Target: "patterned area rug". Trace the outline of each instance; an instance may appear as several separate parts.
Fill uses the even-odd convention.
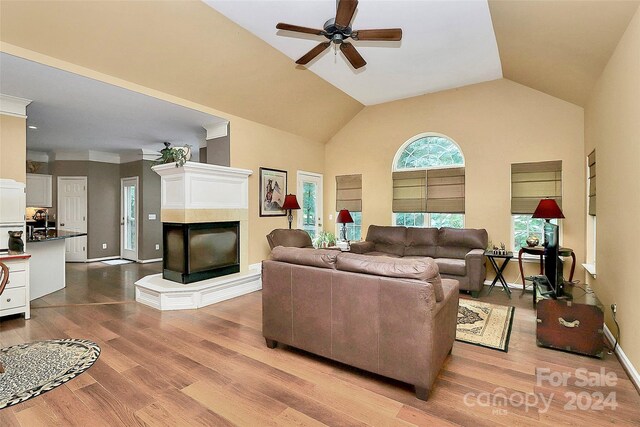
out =
[[[17,345],[0,349],[0,361],[4,367],[5,372],[0,374],[0,409],[28,400],[54,388],[68,381],[91,367],[100,355],[100,347],[92,341],[76,339],[59,339]]]
[[[507,352],[515,309],[514,307],[497,305],[473,300],[464,299],[460,299],[458,311],[456,340],[502,351]]]

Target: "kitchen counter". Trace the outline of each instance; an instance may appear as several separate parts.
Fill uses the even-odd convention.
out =
[[[50,230],[46,236],[43,234],[34,233],[34,238],[25,240],[28,243],[35,243],[54,240],[58,240],[76,237],[85,236],[88,234],[79,232]]]

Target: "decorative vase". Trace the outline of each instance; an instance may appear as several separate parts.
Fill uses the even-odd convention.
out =
[[[539,238],[533,234],[526,239],[526,242],[529,247],[533,247],[538,246],[539,242]]]

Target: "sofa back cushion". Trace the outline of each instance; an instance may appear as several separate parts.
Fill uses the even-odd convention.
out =
[[[406,234],[406,244],[404,252],[404,256],[422,256],[436,258],[436,250],[438,238],[438,228],[422,228],[408,227]]]
[[[486,249],[488,242],[488,235],[486,229],[460,229],[444,227],[439,229],[438,236],[438,245],[436,251],[436,258],[452,258],[463,259],[468,252],[473,249]]]
[[[276,229],[266,236],[271,249],[275,248],[277,246],[304,248],[312,248],[313,246],[310,236],[306,231],[297,229]]]
[[[325,249],[299,248],[278,246],[271,250],[271,260],[294,264],[310,266],[321,268],[336,269],[336,260],[341,251]]]
[[[393,258],[381,256],[372,256],[348,253],[339,253],[336,265],[338,270],[388,277],[397,278],[415,279],[431,283],[433,284],[436,297],[436,301],[440,301],[444,296],[441,280],[438,267],[434,260],[430,258],[414,259]]]
[[[404,256],[405,245],[407,228],[400,226],[384,226],[370,225],[368,229],[366,240],[375,244],[375,251],[388,253],[400,256]]]

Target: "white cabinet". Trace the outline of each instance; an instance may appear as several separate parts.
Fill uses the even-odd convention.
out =
[[[25,218],[25,184],[14,181],[15,180],[0,179],[0,224],[24,224]]]
[[[26,174],[26,205],[30,207],[52,207],[52,175],[36,174]]]
[[[8,255],[0,256],[0,261],[4,263],[9,269],[9,279],[5,289],[0,297],[0,317],[13,314],[24,313],[25,319],[30,319],[29,272],[29,261],[30,255],[24,254],[15,256]]]

